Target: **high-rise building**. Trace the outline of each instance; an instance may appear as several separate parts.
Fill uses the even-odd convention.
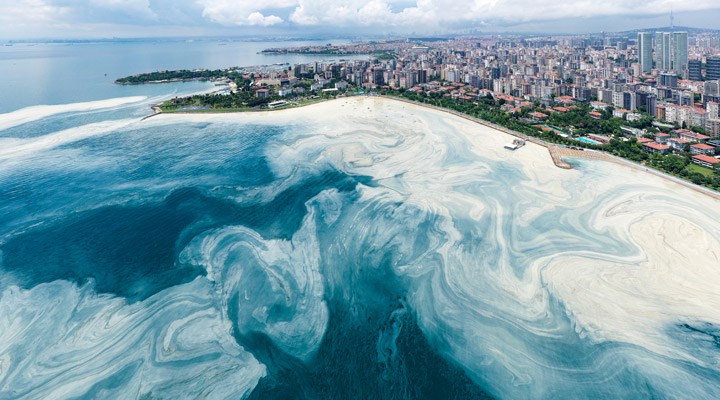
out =
[[[638,32],[638,40],[639,60],[642,73],[648,73],[652,71],[653,64],[653,58],[652,37],[649,32]]]
[[[661,87],[662,86],[673,88],[676,88],[678,85],[678,80],[677,75],[676,75],[672,73],[661,73],[659,76],[658,83]]]
[[[683,72],[687,70],[688,58],[688,36],[687,32],[673,32],[673,54],[672,61],[673,59],[672,68],[677,72]]]
[[[655,35],[656,45],[655,49],[656,61],[656,68],[657,68],[663,71],[671,70],[671,37],[670,33],[662,32],[657,32]]]
[[[716,119],[720,118],[720,107],[718,103],[712,102],[708,102],[706,108],[708,114],[708,118],[715,119]]]
[[[655,95],[654,94],[650,94],[646,99],[645,106],[647,114],[648,112],[651,116],[655,117],[656,115],[657,99]]]
[[[688,60],[688,79],[694,81],[702,81],[702,64],[701,60]]]
[[[379,67],[376,67],[373,71],[373,82],[377,85],[382,85],[385,83],[384,76],[384,72],[383,68]]]
[[[703,94],[703,100],[706,104],[712,102],[719,103],[720,105],[720,95],[709,95],[705,94],[704,96]]]
[[[427,83],[427,70],[421,69],[422,70],[418,70],[418,74],[417,81],[419,83]]]
[[[623,92],[623,98],[622,107],[624,108],[632,111],[636,110],[636,93],[632,92]]]
[[[709,80],[716,80],[720,79],[720,57],[707,57],[707,63],[706,78]]]
[[[708,81],[704,82],[704,91],[703,91],[705,95],[711,95],[716,96],[720,95],[720,86],[718,81],[714,80],[712,81]]]

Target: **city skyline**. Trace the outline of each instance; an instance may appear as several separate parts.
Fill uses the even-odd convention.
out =
[[[444,0],[417,1],[373,0],[357,0],[339,5],[329,1],[277,0],[257,4],[247,1],[205,0],[168,1],[164,0],[87,0],[71,3],[59,0],[22,0],[18,2],[3,0],[0,4],[0,40],[30,39],[199,36],[270,35],[341,35],[448,34],[468,32],[516,32],[546,34],[577,34],[649,29],[670,25],[670,12],[674,13],[675,25],[706,29],[717,29],[712,22],[720,19],[720,5],[712,1],[683,2],[676,0],[653,0],[639,5],[613,0],[600,5],[584,0],[561,4],[546,0],[533,1],[521,0],[482,0],[451,2]]]

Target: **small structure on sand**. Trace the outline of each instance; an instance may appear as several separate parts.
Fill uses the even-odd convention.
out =
[[[505,145],[504,148],[515,151],[526,144],[526,141],[522,139],[514,139],[512,143],[510,144]]]

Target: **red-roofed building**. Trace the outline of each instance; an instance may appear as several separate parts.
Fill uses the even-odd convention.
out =
[[[668,140],[670,139],[670,135],[666,133],[657,133],[659,134],[655,135],[655,141],[658,143],[663,144],[667,144]]]
[[[668,144],[670,145],[673,150],[678,151],[684,151],[685,147],[689,142],[683,139],[677,138],[670,138],[667,143]]]
[[[548,115],[538,112],[532,112],[528,114],[534,119],[540,121],[542,121],[548,118]]]
[[[637,142],[641,144],[653,142],[653,139],[642,137],[637,139]]]
[[[590,104],[594,111],[595,110],[606,110],[609,106],[609,105],[602,102],[596,101],[594,101],[590,103]]]
[[[589,113],[589,116],[594,119],[598,119],[598,120],[602,118],[602,114],[599,112],[593,111]]]
[[[649,153],[653,153],[666,154],[670,151],[670,146],[657,143],[653,141],[648,141],[650,142],[642,143],[643,147],[644,150]]]
[[[672,131],[679,137],[689,142],[699,143],[703,143],[707,141],[711,137],[704,135],[685,129],[679,129],[679,130]]]
[[[692,157],[692,159],[693,163],[710,168],[716,168],[720,167],[720,160],[717,159],[706,155],[696,155]]]
[[[559,96],[554,99],[555,103],[563,104],[565,105],[569,105],[575,103],[575,100],[570,96]]]
[[[630,113],[630,110],[624,109],[614,109],[613,112],[613,117],[620,118],[625,118],[626,113],[627,114]]]
[[[716,148],[712,146],[707,144],[701,143],[697,143],[699,144],[692,144],[690,147],[690,152],[693,154],[699,154],[710,155],[714,154]]]

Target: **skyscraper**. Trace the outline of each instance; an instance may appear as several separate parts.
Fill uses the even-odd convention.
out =
[[[377,85],[381,85],[385,84],[384,75],[384,69],[381,67],[375,67],[373,71],[373,82]]]
[[[652,71],[653,56],[652,39],[652,35],[648,32],[638,32],[638,38],[639,60],[641,67],[641,71],[644,73],[648,73]]]
[[[657,68],[663,71],[667,71],[671,69],[671,37],[670,33],[662,32],[656,32],[655,36],[656,44],[655,52],[656,58],[656,68]]]
[[[694,81],[702,81],[702,64],[701,60],[688,60],[688,79]]]
[[[420,83],[427,83],[427,70],[423,69],[419,69],[421,70],[418,70],[418,75],[417,82]]]
[[[688,36],[687,32],[673,32],[673,59],[672,67],[675,71],[679,73],[683,72],[687,70],[688,58]]]
[[[720,79],[720,57],[707,57],[707,65],[706,78],[709,80],[716,80]]]
[[[659,76],[658,83],[660,86],[671,87],[669,88],[674,88],[678,87],[678,79],[676,74],[667,72],[669,73],[661,73]]]

